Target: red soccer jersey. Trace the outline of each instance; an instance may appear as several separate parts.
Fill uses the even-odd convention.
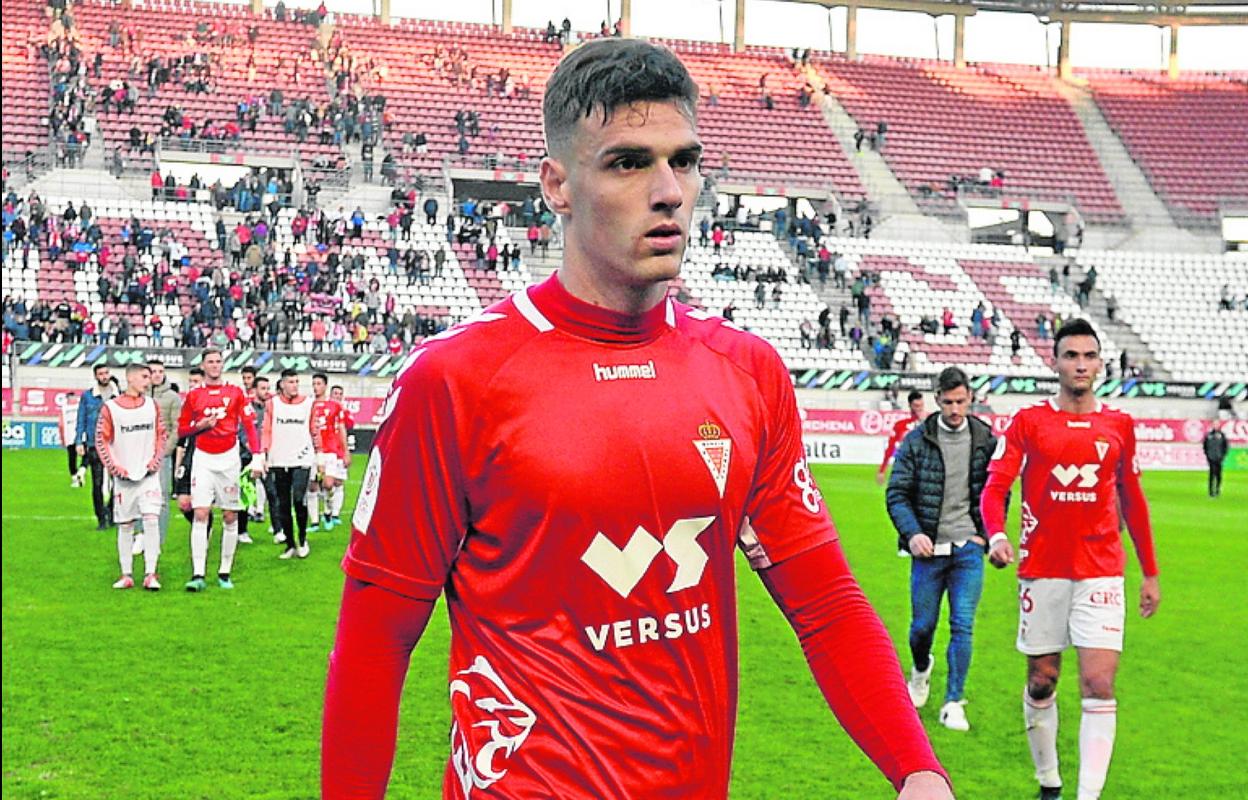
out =
[[[895,423],[886,447],[882,461],[877,472],[883,473],[887,468],[897,449],[907,434],[917,425],[924,420],[920,417],[913,415],[907,418],[899,420]]]
[[[341,430],[345,425],[344,410],[340,402],[330,399],[314,400],[312,411],[313,429],[316,433],[317,444],[320,451],[345,456],[345,451],[341,436]]]
[[[206,417],[217,415],[221,420],[214,426],[197,434],[195,442],[197,451],[216,454],[225,453],[237,445],[240,426],[245,430],[252,453],[259,452],[260,444],[254,422],[255,412],[240,386],[228,384],[197,387],[189,392],[183,405],[179,422],[178,437],[185,437],[195,434],[195,426]]]
[[[1157,574],[1146,502],[1141,491],[1133,421],[1129,415],[1098,403],[1094,413],[1078,415],[1060,411],[1052,398],[1017,411],[1006,433],[999,439],[981,501],[982,516],[990,536],[1004,531],[1005,496],[1018,474],[1022,473],[1021,532],[1019,542],[1019,577],[1081,579],[1123,575],[1125,560],[1120,534],[1119,506],[1120,502],[1145,575]]]
[[[553,278],[428,341],[410,355],[383,408],[343,566],[349,575],[411,597],[432,601],[445,591],[452,630],[449,672],[453,727],[443,798],[661,798],[726,797],[737,699],[737,633],[733,550],[740,546],[754,568],[765,568],[837,538],[805,460],[790,375],[772,346],[714,316],[665,301],[637,322],[575,300]]]

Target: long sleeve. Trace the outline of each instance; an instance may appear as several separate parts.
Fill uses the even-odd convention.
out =
[[[95,437],[95,444],[98,456],[108,472],[113,473],[115,466],[115,460],[111,451],[111,447],[114,436],[112,416],[106,403],[101,409],[98,416]]]
[[[899,790],[908,775],[930,770],[950,779],[936,757],[907,692],[900,665],[890,637],[853,576],[837,542],[830,542],[806,551],[758,573],[796,633],[812,673],[829,706],[852,739]]]
[[[183,404],[180,412],[177,433],[179,439],[183,439],[191,436],[198,432],[195,427],[193,419],[193,404],[189,395]]]
[[[81,401],[78,406],[75,430],[74,443],[85,445],[89,443],[87,427],[88,414],[87,411],[88,398],[89,392],[84,392]]]
[[[1128,424],[1124,433],[1125,447],[1119,466],[1120,499],[1122,511],[1143,573],[1146,577],[1156,576],[1158,572],[1154,548],[1149,509],[1141,484],[1133,424]]]
[[[913,506],[917,478],[918,442],[911,446],[911,438],[906,438],[900,447],[886,490],[886,503],[887,511],[896,529],[907,543],[914,536],[923,532]]]
[[[1023,444],[1023,422],[1017,416],[1007,430],[998,440],[989,468],[988,477],[980,499],[980,507],[983,524],[991,545],[998,536],[1005,536],[1006,509],[1010,489],[1022,468],[1024,451]]]
[[[158,465],[164,454],[167,436],[167,432],[159,405],[154,403],[153,406],[156,417],[155,430],[156,435],[152,462]]]
[[[272,423],[275,399],[271,398],[266,401],[264,419],[262,426],[260,449],[261,452],[268,453],[272,445]]]
[[[323,721],[321,787],[323,800],[380,800],[385,794],[394,755],[400,697],[412,651],[423,633],[435,602],[412,599],[372,584],[347,577],[345,585],[334,647],[330,655]]]

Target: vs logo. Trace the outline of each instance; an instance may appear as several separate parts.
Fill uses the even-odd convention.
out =
[[[642,526],[638,526],[624,547],[620,549],[599,531],[580,559],[623,598],[627,598],[644,576],[659,553],[664,551],[677,567],[676,574],[666,591],[670,594],[699,584],[709,558],[695,539],[714,522],[715,517],[700,517],[680,520],[671,526],[661,542]]]
[[[1090,488],[1096,486],[1099,480],[1098,475],[1100,464],[1067,465],[1057,464],[1052,469],[1052,474],[1063,487],[1070,487],[1075,480],[1080,479],[1077,488]]]

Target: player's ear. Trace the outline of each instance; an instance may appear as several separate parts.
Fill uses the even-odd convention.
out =
[[[568,171],[563,161],[547,156],[541,162],[539,172],[539,178],[544,198],[547,205],[552,211],[559,215],[566,215],[570,213],[571,203],[568,191]]]

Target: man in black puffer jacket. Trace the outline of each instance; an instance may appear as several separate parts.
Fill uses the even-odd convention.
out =
[[[938,719],[951,730],[969,730],[963,699],[965,681],[971,658],[973,620],[982,589],[986,537],[978,505],[996,443],[988,423],[968,414],[972,397],[966,373],[952,366],[938,375],[936,398],[938,410],[907,435],[898,450],[886,494],[888,512],[898,533],[899,548],[913,556],[911,571],[912,619],[909,640],[914,665],[908,686],[916,708],[927,703],[933,662],[930,651],[944,593],[949,595],[951,637],[947,653],[948,669],[946,697]]]

